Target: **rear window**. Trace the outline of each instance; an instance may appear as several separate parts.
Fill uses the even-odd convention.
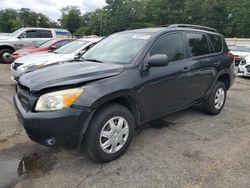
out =
[[[188,44],[188,48],[189,52],[192,57],[197,56],[205,55],[210,53],[207,39],[206,35],[201,33],[187,33],[186,35]]]
[[[222,40],[221,36],[210,34],[209,33],[209,37],[212,43],[215,53],[218,53],[222,51]]]
[[[39,30],[39,38],[52,38],[52,34],[51,30]]]

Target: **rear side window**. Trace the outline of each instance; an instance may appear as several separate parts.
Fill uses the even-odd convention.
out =
[[[161,37],[153,46],[150,51],[150,56],[158,54],[164,54],[168,55],[170,61],[177,61],[185,58],[185,50],[184,43],[182,35],[182,33],[172,33],[174,34],[169,34]]]
[[[52,32],[49,30],[39,30],[39,38],[52,38]]]
[[[207,38],[205,34],[199,33],[186,33],[187,41],[188,45],[188,49],[190,54],[192,57],[197,56],[199,56],[209,54],[209,48]]]
[[[221,52],[222,50],[222,40],[221,36],[210,34],[209,33],[209,37],[212,43],[213,49],[214,47],[214,52],[217,53]]]

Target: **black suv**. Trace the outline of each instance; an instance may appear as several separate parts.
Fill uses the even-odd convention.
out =
[[[202,104],[206,113],[215,115],[221,111],[225,103],[227,91],[235,79],[233,57],[229,52],[223,36],[214,29],[200,26],[179,24],[166,27],[131,30],[113,34],[100,42],[83,56],[84,60],[80,62],[68,62],[36,70],[23,75],[20,79],[14,99],[18,117],[22,123],[28,135],[32,140],[48,146],[60,146],[65,145],[78,146],[83,145],[93,160],[104,162],[114,160],[123,154],[128,147],[136,127],[145,123],[162,117],[169,114],[192,106],[196,104]]]

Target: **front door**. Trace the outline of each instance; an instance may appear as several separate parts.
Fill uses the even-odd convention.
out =
[[[173,33],[164,35],[158,39],[149,52],[149,56],[157,54],[164,54],[168,55],[170,62],[168,66],[160,67],[153,67],[149,68],[148,72],[144,78],[144,90],[145,114],[147,120],[151,120],[160,117],[168,112],[186,105],[190,92],[190,86],[192,78],[191,65],[192,62],[185,59],[186,55],[186,50],[184,40],[184,36],[182,32]]]

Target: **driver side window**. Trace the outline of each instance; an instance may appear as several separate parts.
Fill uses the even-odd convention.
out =
[[[174,33],[170,34],[167,34],[161,37],[156,42],[153,46],[150,51],[150,56],[158,54],[164,54],[168,55],[170,62],[176,61],[184,59],[185,55],[185,49],[184,42],[183,38],[182,33]]]
[[[24,34],[24,38],[38,38],[38,34],[37,30],[26,30],[28,31],[24,32],[23,36]]]

